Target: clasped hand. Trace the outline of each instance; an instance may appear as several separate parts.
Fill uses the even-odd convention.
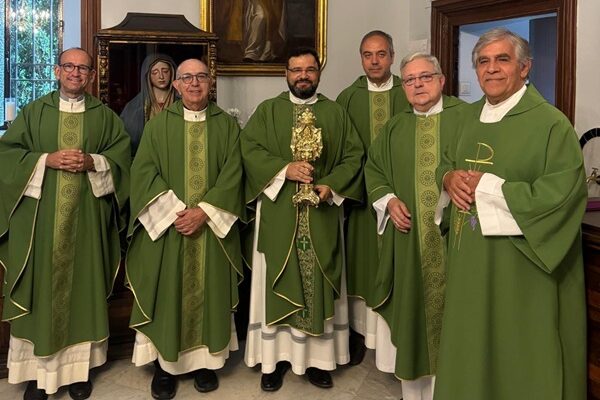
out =
[[[51,168],[59,170],[62,170],[74,173],[81,172],[85,172],[90,170],[94,171],[94,160],[90,155],[82,152],[82,150],[76,149],[64,149],[48,154],[46,161],[46,165]]]
[[[444,177],[443,182],[444,188],[448,193],[453,203],[461,210],[468,211],[471,205],[475,200],[475,191],[483,173],[479,171],[468,170],[456,170],[448,172]]]
[[[207,214],[199,207],[192,208],[188,208],[176,213],[178,217],[173,223],[176,230],[181,234],[185,236],[189,236],[193,234],[204,225],[208,218]]]

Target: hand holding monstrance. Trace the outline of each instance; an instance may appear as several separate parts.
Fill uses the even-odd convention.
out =
[[[310,108],[306,108],[300,114],[292,131],[291,148],[294,161],[300,161],[311,162],[316,160],[321,154],[323,146],[322,142],[321,129],[315,127],[316,118]],[[309,183],[302,183],[299,190],[292,198],[293,204],[297,206],[301,204],[309,205],[317,207],[320,201],[319,196],[315,193],[313,184]]]

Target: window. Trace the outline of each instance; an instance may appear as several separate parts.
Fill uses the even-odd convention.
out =
[[[11,97],[16,99],[17,109],[48,92],[56,88],[53,70],[57,55],[62,49],[62,0],[0,0],[0,6],[5,10],[4,25],[0,39],[5,55],[5,63],[0,68],[4,80],[1,87],[4,98]],[[0,102],[0,115],[5,116],[4,102]]]

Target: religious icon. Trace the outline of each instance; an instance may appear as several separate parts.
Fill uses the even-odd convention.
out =
[[[290,147],[292,151],[294,161],[302,161],[311,162],[316,160],[321,154],[323,146],[322,140],[321,129],[315,127],[316,118],[310,107],[306,107],[299,115],[295,125],[292,129],[292,138]],[[299,184],[299,190],[292,198],[292,202],[296,206],[303,204],[318,207],[320,200],[319,196],[315,193],[313,184],[305,184]]]

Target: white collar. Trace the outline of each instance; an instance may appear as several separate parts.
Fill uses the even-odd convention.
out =
[[[60,93],[59,104],[59,109],[61,112],[74,113],[81,113],[85,111],[85,99],[84,95],[81,96],[75,99],[68,98]]]
[[[517,105],[525,93],[528,86],[524,84],[518,91],[505,100],[495,105],[490,103],[487,98],[481,112],[480,117],[480,122],[485,123],[495,123],[501,121],[508,112]]]
[[[206,119],[206,114],[207,108],[206,106],[203,110],[197,111],[190,110],[185,107],[183,107],[184,113],[184,120],[187,121],[194,122],[198,122],[205,121]]]
[[[289,98],[292,103],[300,105],[307,104],[314,104],[317,102],[318,98],[316,92],[314,95],[307,99],[303,99],[296,97],[290,90],[289,94]]]
[[[380,85],[377,84],[373,82],[367,77],[367,82],[368,90],[370,91],[377,92],[381,92],[386,91],[392,89],[393,85],[393,75],[390,75],[389,79],[385,82]]]
[[[438,114],[442,112],[443,110],[443,96],[440,96],[440,98],[436,104],[431,107],[428,111],[423,112],[416,110],[413,106],[413,111],[415,115],[420,115],[428,117],[429,116]]]

